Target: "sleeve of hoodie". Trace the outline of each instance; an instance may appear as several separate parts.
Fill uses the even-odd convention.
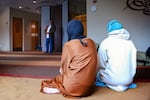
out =
[[[105,48],[105,44],[106,43],[102,42],[99,47],[98,52],[98,56],[100,64],[100,67],[105,68],[106,66],[106,64],[108,61],[107,53],[107,49]]]
[[[136,57],[137,53],[137,50],[133,43],[132,44],[132,59],[131,57],[132,62],[132,66],[133,70],[132,74],[133,78],[136,73],[137,63],[136,58],[137,60],[137,55]],[[132,41],[131,40],[131,42],[132,42]]]

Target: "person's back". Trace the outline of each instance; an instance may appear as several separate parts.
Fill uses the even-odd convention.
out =
[[[148,47],[146,51],[146,57],[149,57],[150,59],[150,47]]]
[[[81,40],[87,43],[87,45],[85,48],[80,42],[80,40],[76,39],[70,41],[64,45],[64,47],[65,51],[63,55],[66,56],[68,56],[64,59],[61,60],[67,60],[67,62],[63,61],[61,62],[63,62],[62,66],[67,66],[65,67],[66,69],[64,70],[68,70],[65,72],[64,79],[64,84],[63,84],[65,88],[71,96],[72,95],[77,95],[75,96],[83,95],[87,94],[93,88],[96,74],[96,65],[97,65],[96,61],[97,55],[96,48],[94,43],[91,39],[87,38],[85,38]],[[69,70],[71,71],[68,71]]]
[[[134,76],[136,72],[136,49],[133,43],[130,39],[130,35],[127,30],[122,27],[122,26],[118,21],[114,20],[108,24],[108,38],[107,38],[104,40],[102,42],[98,51],[98,56],[99,54],[100,61],[102,68],[98,73],[98,77],[100,77],[101,74],[101,81],[107,84],[105,85],[112,89],[119,91],[123,91],[127,89],[128,89],[128,85],[132,83],[133,81]]]
[[[125,85],[131,83],[133,81],[133,77],[135,73],[135,67],[136,63],[135,62],[136,50],[134,44],[131,42],[133,41],[121,39],[113,37],[109,36],[111,37],[109,37],[101,43],[101,44],[100,48],[98,52],[100,53],[100,56],[102,56],[104,51],[102,50],[107,50],[107,56],[109,57],[108,61],[109,64],[106,65],[107,68],[104,70],[109,72],[109,76],[111,80],[110,81],[112,80],[112,83],[115,82],[114,84],[118,83],[119,81],[119,84]],[[101,63],[103,63],[102,61]]]
[[[92,89],[93,88],[96,74],[97,56],[96,47],[94,41],[90,39],[85,37],[83,34],[83,26],[80,21],[76,20],[72,20],[68,25],[67,30],[69,41],[66,43],[65,44],[63,50],[64,51],[62,55],[62,68],[64,75],[64,79],[63,84],[65,88],[69,95],[76,96],[84,96],[89,94]]]

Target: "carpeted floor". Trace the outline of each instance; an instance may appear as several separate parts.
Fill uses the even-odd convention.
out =
[[[61,55],[60,53],[46,54],[48,53],[38,52],[5,52],[0,52],[0,76],[5,76],[22,77],[40,78],[50,78],[55,76],[59,74],[59,69],[60,65]]]
[[[59,69],[61,57],[61,53],[45,54],[47,53],[39,52],[0,52],[0,76],[5,76],[22,77],[40,78],[49,78],[59,74]],[[135,78],[135,82],[139,81],[146,82],[150,82],[150,74],[149,76],[150,70],[150,66],[138,66],[137,71]]]
[[[43,94],[38,91],[40,91],[40,87],[41,81],[45,79],[49,79],[58,74],[59,72],[60,61],[61,55],[60,53],[56,53],[51,55],[39,52],[22,52],[24,53],[16,52],[0,52],[0,100],[69,100],[71,99],[64,98],[62,95],[58,94]],[[136,84],[137,83],[138,87],[134,89],[130,89],[124,92],[118,92],[108,89],[110,88],[97,87],[95,91],[91,96],[87,97],[81,98],[81,100],[150,100],[150,74],[149,76],[150,71],[150,67],[145,67],[147,68],[140,66],[142,67],[138,67],[137,73],[135,79]],[[14,77],[9,77],[12,76]]]
[[[38,79],[26,78],[22,78],[8,77],[0,76],[0,100],[71,100],[73,99],[68,99],[63,97],[62,95],[58,94],[43,94],[38,91],[40,91],[40,87],[41,81],[44,79]],[[108,88],[101,87],[97,87],[94,93],[90,96],[79,99],[82,100],[150,100],[150,83],[148,82],[137,82],[138,87],[134,89],[130,89],[124,92],[118,92],[111,90]]]
[[[60,67],[55,64],[54,65],[53,67],[52,64],[44,66],[42,65],[16,65],[10,64],[12,65],[7,64],[9,65],[5,64],[0,64],[0,76],[5,76],[20,77],[36,78],[51,78],[59,74],[59,69]],[[134,79],[135,82],[150,82],[150,74],[149,76],[150,71],[150,67],[145,67],[147,68],[142,67],[138,67],[137,72]]]

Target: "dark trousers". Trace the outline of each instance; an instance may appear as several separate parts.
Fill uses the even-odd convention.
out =
[[[52,53],[53,52],[54,44],[54,38],[50,37],[48,38],[46,38],[46,52],[48,53]]]

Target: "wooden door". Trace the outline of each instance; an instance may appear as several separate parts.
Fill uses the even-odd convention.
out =
[[[13,17],[13,51],[22,51],[22,32],[23,34],[22,29],[23,31],[22,26],[23,26],[22,23],[22,18],[19,18]]]
[[[81,21],[83,25],[84,29],[84,35],[87,36],[87,30],[86,19],[86,15],[85,14],[83,15],[79,15],[74,17],[73,19],[77,19]]]
[[[38,28],[39,30],[38,25],[38,21],[32,20],[31,23],[31,48],[32,50],[36,50],[37,47],[39,42],[38,43],[39,38],[37,37],[39,37]]]

